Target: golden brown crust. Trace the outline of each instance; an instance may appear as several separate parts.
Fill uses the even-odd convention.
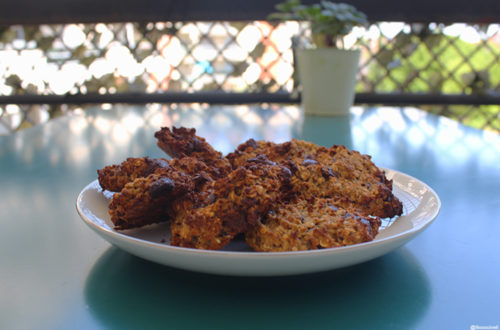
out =
[[[391,190],[371,175],[367,175],[363,172],[358,173],[346,168],[344,162],[337,164],[331,164],[331,166],[324,166],[317,163],[312,163],[308,166],[298,165],[292,179],[293,190],[303,199],[310,199],[316,197],[329,198],[333,198],[341,202],[343,207],[355,208],[365,215],[371,215],[384,218],[402,214],[402,204],[393,194]]]
[[[193,183],[191,179],[183,173],[172,168],[159,170],[154,173],[127,183],[119,193],[115,193],[109,205],[111,220],[117,229],[122,229],[138,227],[157,222],[168,220],[167,211],[172,202],[186,192],[193,190]]]
[[[264,155],[268,158],[272,160],[277,160],[274,158],[269,156],[269,152],[276,144],[272,142],[268,141],[257,141],[253,139],[250,139],[245,142],[241,144],[232,152],[226,155],[226,159],[228,159],[231,164],[233,169],[237,168],[245,164],[248,159],[255,158],[260,155]]]
[[[127,158],[125,161],[118,165],[111,165],[97,171],[98,175],[98,180],[102,188],[109,191],[117,192],[121,191],[126,184],[138,178],[144,177],[155,172],[159,168],[164,168],[169,166],[167,159],[152,159],[148,157],[143,157],[141,158]]]
[[[313,143],[295,139],[290,141],[278,144],[268,141],[257,141],[250,139],[244,143],[239,145],[235,151],[227,155],[226,158],[230,161],[234,168],[246,162],[247,159],[254,158],[260,155],[264,155],[272,161],[279,162],[287,160],[291,160],[297,163],[302,163],[302,161],[308,157],[314,156],[320,149],[327,149]]]
[[[174,127],[171,129],[167,127],[163,127],[154,134],[158,141],[157,144],[165,153],[174,158],[193,157],[203,162],[210,167],[213,175],[218,177],[222,177],[228,174],[231,170],[231,166],[228,160],[222,157],[222,153],[217,151],[203,138],[196,135],[196,131],[193,127],[189,129],[184,127],[178,128]]]
[[[166,220],[168,211],[175,200],[186,193],[200,191],[207,182],[213,181],[212,175],[213,171],[206,164],[195,158],[189,157],[169,161],[161,159],[161,166],[154,168],[154,172],[146,176],[152,169],[146,170],[147,166],[158,161],[146,158],[130,158],[120,165],[109,166],[102,171],[100,179],[106,183],[113,182],[123,183],[119,193],[115,194],[109,206],[111,218],[117,229],[122,229],[142,226],[153,223]],[[105,187],[110,188],[109,184]]]
[[[268,252],[291,251],[320,249],[338,247],[371,241],[376,235],[381,222],[379,218],[360,216],[355,210],[343,209],[338,207],[335,200],[329,199],[315,199],[311,201],[301,199],[291,203],[283,203],[271,211],[245,234],[246,243],[256,251]]]
[[[171,166],[178,170],[183,172],[187,175],[193,178],[193,180],[200,184],[219,178],[221,174],[220,169],[208,165],[204,162],[199,159],[192,157],[184,157],[182,158],[175,158],[170,161]]]
[[[117,229],[131,228],[169,219],[171,223],[171,245],[203,249],[220,249],[232,240],[236,235],[244,233],[248,244],[258,251],[282,251],[327,248],[370,241],[374,238],[380,225],[380,217],[392,217],[402,213],[402,203],[392,194],[392,182],[386,178],[385,173],[375,166],[369,157],[341,146],[322,147],[309,142],[294,139],[288,142],[277,144],[272,142],[249,140],[225,157],[197,135],[195,129],[177,128],[163,128],[155,134],[159,145],[172,159],[129,158],[120,165],[112,165],[98,171],[99,181],[103,189],[120,192],[115,194],[109,206],[111,219]]]
[[[329,148],[318,146],[310,142],[293,139],[291,141],[280,144],[264,141],[258,141],[250,140],[242,144],[232,153],[226,156],[233,166],[237,166],[242,162],[259,154],[266,155],[270,160],[278,162],[287,162],[294,165],[292,181],[293,190],[303,198],[308,199],[316,197],[333,198],[344,201],[345,206],[356,205],[363,214],[384,217],[393,217],[402,213],[402,203],[392,194],[392,181],[388,180],[383,172],[373,164],[369,156],[348,149],[344,146],[335,145]]]
[[[224,178],[219,179],[210,185],[209,192],[204,191],[203,203],[199,200],[182,201],[180,205],[176,205],[178,214],[173,218],[171,228],[172,232],[171,245],[205,249],[220,249],[231,241],[236,235],[244,232],[251,226],[256,224],[260,216],[266,212],[274,202],[281,198],[283,189],[285,189],[291,174],[288,168],[268,161],[262,158],[251,160],[244,166],[240,167]],[[206,205],[187,212],[186,208],[192,207],[196,203]],[[179,212],[179,208],[183,210]]]

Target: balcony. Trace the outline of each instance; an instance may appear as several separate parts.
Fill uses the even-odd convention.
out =
[[[116,103],[150,104],[163,103],[173,107],[180,103],[213,104],[294,103],[300,102],[300,82],[295,75],[293,49],[298,44],[307,42],[308,37],[306,24],[292,21],[281,23],[265,21],[267,14],[273,10],[274,2],[260,1],[242,4],[237,2],[221,1],[209,5],[201,1],[189,1],[181,5],[171,1],[138,5],[129,0],[121,3],[119,12],[108,1],[90,8],[83,0],[73,3],[73,7],[34,3],[30,0],[23,0],[7,7],[0,16],[0,23],[5,27],[0,30],[0,134],[7,134],[65,114],[83,111],[88,107],[97,105],[105,109]],[[450,1],[438,4],[398,4],[387,1],[384,6],[376,6],[366,1],[351,2],[371,18],[368,26],[355,29],[343,39],[345,46],[362,48],[355,103],[362,105],[379,105],[414,106],[481,129],[500,131],[500,3],[482,0],[466,11]],[[14,11],[24,4],[25,11]]]

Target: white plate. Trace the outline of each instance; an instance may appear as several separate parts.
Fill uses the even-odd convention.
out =
[[[267,276],[301,274],[329,270],[356,264],[381,256],[403,245],[428,226],[438,215],[441,205],[440,199],[434,191],[424,183],[408,175],[392,170],[385,169],[387,177],[393,180],[393,192],[403,203],[403,215],[392,219],[384,219],[379,233],[373,241],[344,247],[318,250],[293,252],[253,252],[242,242],[234,242],[221,251],[201,250],[177,247],[168,245],[169,233],[167,224],[156,224],[137,229],[114,231],[108,212],[108,204],[112,194],[102,190],[96,180],[87,185],[78,196],[76,204],[78,213],[87,225],[99,235],[112,244],[132,254],[157,263],[188,270],[217,274],[248,276]]]

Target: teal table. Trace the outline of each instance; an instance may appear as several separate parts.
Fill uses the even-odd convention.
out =
[[[500,326],[500,135],[471,129],[444,118],[431,115],[413,108],[354,108],[349,118],[302,117],[298,107],[270,106],[266,107],[226,106],[200,108],[156,106],[146,107],[116,107],[107,111],[95,109],[82,114],[63,118],[0,139],[0,329],[380,329],[465,329]],[[436,191],[442,202],[441,213],[433,224],[408,244],[384,256],[362,264],[332,271],[299,276],[258,278],[209,275],[178,270],[140,259],[113,247],[94,233],[81,221],[75,209],[75,200],[80,190],[96,177],[96,169],[124,160],[128,156],[164,156],[156,146],[153,134],[159,126],[192,126],[219,150],[227,153],[247,138],[264,139],[280,142],[295,138],[305,139],[321,145],[344,144],[371,156],[377,165],[401,171],[424,181]]]

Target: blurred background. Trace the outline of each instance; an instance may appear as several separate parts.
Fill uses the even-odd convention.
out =
[[[300,84],[294,70],[294,46],[308,41],[307,23],[296,21],[272,22],[265,20],[277,1],[255,2],[252,11],[245,11],[249,5],[239,1],[216,1],[211,6],[199,0],[176,5],[174,1],[143,7],[134,16],[134,8],[141,5],[126,1],[121,4],[105,1],[99,4],[89,0],[77,0],[72,7],[62,6],[61,0],[55,0],[34,5],[32,0],[22,0],[16,4],[9,4],[0,16],[0,136],[50,120],[58,116],[84,111],[90,106],[108,109],[115,103],[140,103],[150,107],[156,104],[196,103],[201,108],[211,103],[257,103],[268,102],[295,103],[300,100]],[[439,5],[423,2],[418,10],[412,9],[411,4],[394,5],[394,1],[382,1],[377,8],[367,1],[352,2],[360,11],[365,11],[370,21],[367,26],[356,28],[343,39],[347,48],[358,47],[362,50],[355,101],[360,105],[411,105],[452,119],[476,128],[500,132],[500,23],[499,4],[486,0],[481,0],[476,4],[446,1]],[[79,11],[74,8],[79,3],[95,6],[86,11]],[[24,12],[13,12],[26,5]],[[44,16],[44,10],[53,14]]]

